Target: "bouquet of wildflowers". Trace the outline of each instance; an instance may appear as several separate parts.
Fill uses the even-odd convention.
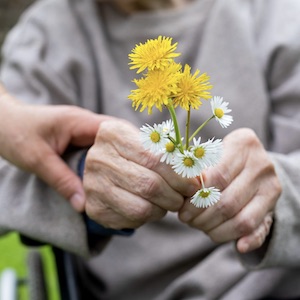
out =
[[[189,178],[197,177],[200,179],[202,188],[191,198],[191,202],[197,207],[208,207],[218,202],[221,194],[219,189],[212,187],[205,187],[202,175],[203,170],[218,163],[222,153],[222,140],[212,138],[204,142],[197,135],[213,118],[224,128],[228,127],[234,119],[229,114],[228,103],[223,101],[222,97],[216,96],[212,97],[210,93],[212,86],[209,82],[209,76],[205,73],[201,73],[197,69],[193,75],[190,65],[185,64],[184,69],[180,63],[176,63],[174,59],[181,54],[175,52],[178,43],[172,44],[172,38],[160,36],[156,39],[149,39],[146,43],[137,45],[129,55],[130,63],[130,69],[137,69],[138,74],[144,72],[139,79],[134,79],[137,89],[132,90],[128,97],[132,102],[133,107],[142,111],[148,108],[148,113],[152,114],[152,108],[156,107],[160,112],[165,106],[169,111],[171,119],[152,126],[148,124],[141,127],[141,136],[144,147],[153,153],[161,156],[160,161],[171,165],[174,171],[181,176]],[[192,133],[190,133],[190,125],[191,111],[199,109],[202,104],[201,99],[207,100],[211,99],[212,115]],[[176,107],[183,108],[187,112],[185,131],[185,136],[181,134],[176,114]]]

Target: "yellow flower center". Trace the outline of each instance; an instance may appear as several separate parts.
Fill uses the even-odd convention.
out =
[[[200,193],[200,196],[203,198],[205,198],[209,196],[210,195],[210,191],[206,191],[202,190]]]
[[[174,152],[175,148],[175,146],[173,142],[168,142],[165,146],[167,152],[171,153]]]
[[[155,131],[150,134],[150,138],[153,143],[158,143],[160,140],[160,134],[157,132]]]
[[[201,148],[197,148],[194,152],[194,155],[198,158],[202,158],[204,156],[205,152],[204,148],[200,147]]]
[[[185,157],[187,158],[184,158],[183,162],[186,167],[192,167],[194,164],[194,160],[189,157]]]
[[[217,108],[216,107],[215,112],[216,117],[221,118],[224,116],[224,112],[221,108]]]

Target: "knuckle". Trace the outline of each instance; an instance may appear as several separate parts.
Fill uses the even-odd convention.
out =
[[[151,198],[159,193],[160,193],[161,189],[160,181],[154,176],[152,176],[143,174],[138,178],[137,187],[137,193],[143,197],[143,198],[147,199]]]
[[[209,233],[207,233],[207,234],[214,243],[219,244],[223,243],[224,242],[222,238],[219,234]]]
[[[140,164],[148,169],[154,169],[159,163],[159,155],[156,155],[144,149],[140,149],[138,155],[140,158]]]
[[[98,129],[95,139],[95,143],[97,144],[101,144],[106,143],[113,144],[114,141],[120,139],[120,135],[116,134],[118,133],[118,131],[116,127],[119,124],[116,124],[110,120],[104,120],[104,121],[100,123]]]
[[[118,230],[120,230],[124,228],[129,228],[127,219],[121,216],[110,207],[100,202],[99,201],[98,195],[94,195],[89,197],[89,201],[86,203],[85,210],[86,213],[89,218],[102,226],[106,228]],[[135,224],[131,224],[129,225],[133,227],[138,226]]]
[[[178,217],[179,221],[188,225],[193,228],[195,227],[195,224],[189,219],[188,221],[180,211],[178,214]]]
[[[99,205],[95,205],[96,201],[95,197],[91,197],[90,195],[89,200],[91,201],[87,201],[85,207],[85,211],[89,218],[95,221],[100,223],[105,226],[109,226],[110,225],[108,221],[109,219],[109,208]]]
[[[167,210],[160,209],[159,212],[157,212],[151,216],[152,217],[147,220],[149,222],[157,221],[161,219],[167,214]]]
[[[254,231],[255,230],[257,225],[254,219],[249,217],[245,218],[238,217],[236,220],[235,224],[234,229],[238,236],[238,237],[246,235]]]
[[[24,157],[25,164],[25,168],[31,171],[34,170],[38,169],[43,160],[42,154],[38,151],[34,151],[33,153],[27,153],[29,154]],[[26,157],[26,161],[25,159]]]
[[[278,178],[276,177],[270,182],[271,186],[271,189],[275,195],[277,195],[278,198],[281,195],[282,191],[282,186]]]
[[[164,208],[168,209],[170,211],[174,212],[178,212],[181,208],[183,205],[184,201],[184,197],[180,196],[179,197],[173,198],[172,197],[172,202],[166,203],[165,201],[164,205],[165,204]]]
[[[105,162],[107,158],[104,151],[103,153],[101,150],[101,147],[97,148],[98,147],[92,147],[88,150],[85,161],[85,167],[88,169],[92,169],[90,170],[97,169],[100,162]]]
[[[229,172],[226,168],[215,168],[214,179],[215,186],[217,186],[220,190],[224,190],[230,183],[231,179],[231,176]]]
[[[247,128],[242,128],[244,129],[240,129],[240,138],[243,142],[243,144],[250,147],[255,146],[257,146],[261,144],[256,134],[253,129]]]
[[[90,174],[91,176],[89,177],[95,176],[99,180],[104,179],[106,175],[111,174],[115,174],[118,165],[119,159],[120,158],[115,156],[115,155],[116,154],[111,151],[108,157],[108,154],[104,151],[100,148],[96,149],[91,148],[88,152],[85,160],[84,171],[84,177]]]
[[[264,230],[259,228],[259,229],[254,232],[254,239],[256,243],[257,247],[259,247],[264,243],[266,236],[266,234]]]
[[[235,202],[232,198],[231,201],[219,201],[219,203],[217,203],[216,208],[218,212],[218,213],[221,217],[222,218],[222,222],[224,222],[233,217],[233,216],[235,212],[235,206],[236,208]]]
[[[239,144],[238,148],[241,149],[243,149],[242,148],[247,150],[246,152],[248,153],[253,152],[249,149],[259,149],[263,148],[263,147],[259,139],[256,134],[252,129],[248,128],[237,129],[237,135],[235,135],[231,138],[234,138],[235,142],[237,139]]]
[[[261,160],[260,161],[260,165],[261,173],[273,177],[275,179],[277,179],[276,170],[275,172],[275,167],[271,161],[266,157],[265,159]],[[276,181],[274,180],[273,180],[274,182]]]
[[[143,223],[150,219],[152,216],[153,209],[151,204],[147,202],[143,202],[143,204],[133,206],[128,212],[128,216],[126,217],[130,218],[128,219],[134,222],[138,222]]]

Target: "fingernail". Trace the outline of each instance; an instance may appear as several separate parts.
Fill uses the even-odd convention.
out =
[[[84,198],[81,194],[77,193],[76,193],[70,198],[70,202],[74,209],[75,209],[80,212],[81,211],[83,210],[84,206],[84,202],[85,202]]]

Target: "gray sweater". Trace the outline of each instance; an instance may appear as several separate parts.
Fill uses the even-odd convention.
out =
[[[179,42],[178,51],[182,53],[180,61],[209,74],[214,88],[212,94],[223,96],[233,110],[234,124],[224,131],[215,123],[210,123],[202,133],[203,139],[214,137],[221,138],[231,130],[242,127],[252,128],[260,138],[273,160],[284,190],[276,206],[275,221],[270,239],[262,248],[247,255],[240,255],[236,252],[234,243],[217,245],[201,232],[183,225],[174,213],[170,213],[161,221],[148,224],[138,229],[132,237],[113,237],[102,250],[88,249],[86,229],[82,218],[64,199],[34,176],[21,171],[4,161],[0,161],[0,232],[18,231],[37,240],[52,244],[77,254],[84,267],[93,273],[102,284],[94,284],[90,280],[91,289],[102,299],[158,300],[185,299],[260,299],[267,296],[274,296],[284,298],[300,296],[300,121],[300,0],[197,0],[183,9],[141,13],[130,16],[123,15],[108,5],[99,6],[93,0],[44,0],[38,2],[28,11],[8,37],[3,50],[4,60],[0,78],[11,93],[27,102],[78,105],[94,111],[127,119],[139,126],[148,123],[160,122],[168,118],[168,113],[136,113],[127,97],[133,86],[131,81],[136,72],[129,71],[127,55],[136,44],[159,35],[166,35]],[[193,117],[193,128],[210,115],[209,107]],[[75,171],[81,151],[67,154],[66,159]],[[179,115],[180,123],[184,122],[184,115]],[[99,246],[108,241],[99,239]]]

